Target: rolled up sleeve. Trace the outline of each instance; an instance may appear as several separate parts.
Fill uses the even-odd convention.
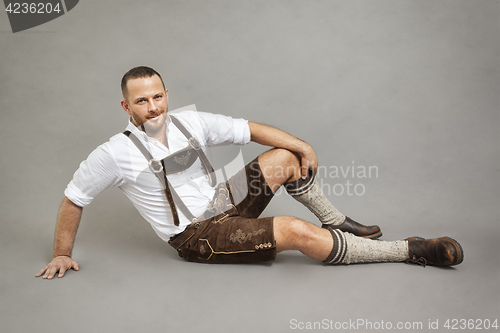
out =
[[[201,126],[208,146],[213,146],[231,144],[243,145],[250,142],[250,131],[247,120],[239,118],[234,118],[223,115],[200,112],[195,112],[195,114],[199,120]]]
[[[90,154],[86,160],[81,163],[78,169],[74,174],[72,179],[66,188],[64,193],[67,198],[80,207],[84,207],[91,203],[98,194],[109,188],[119,185],[123,178],[121,172],[113,158],[107,150],[103,146],[99,146]]]

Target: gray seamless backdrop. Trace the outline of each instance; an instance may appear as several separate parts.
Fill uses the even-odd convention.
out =
[[[499,2],[486,0],[276,1],[81,1],[71,12],[44,25],[13,35],[5,12],[0,14],[0,72],[1,226],[0,320],[3,332],[57,331],[92,332],[292,332],[290,321],[312,322],[326,319],[338,322],[361,319],[373,322],[422,322],[426,332],[430,321],[439,321],[440,329],[447,319],[500,319],[499,284],[499,86]],[[171,110],[195,103],[198,110],[225,114],[277,126],[313,144],[324,167],[377,166],[379,176],[363,179],[323,177],[324,184],[363,183],[365,195],[329,195],[335,205],[352,218],[381,225],[386,241],[417,235],[425,237],[452,236],[461,242],[466,256],[462,265],[449,269],[389,263],[330,267],[322,265],[295,252],[281,253],[273,264],[208,266],[183,262],[169,246],[162,242],[117,189],[103,193],[85,210],[73,254],[82,269],[50,282],[32,276],[50,260],[56,213],[64,189],[81,161],[98,145],[126,127],[127,117],[121,108],[119,82],[124,72],[136,65],[149,65],[161,72],[169,89]],[[264,215],[294,215],[318,224],[313,215],[282,193],[272,203]],[[242,149],[246,162],[266,149],[252,143]],[[229,157],[234,151],[221,149],[214,153],[217,158]],[[374,331],[362,326],[357,331]]]

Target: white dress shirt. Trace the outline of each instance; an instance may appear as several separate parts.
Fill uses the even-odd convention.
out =
[[[151,225],[160,238],[167,242],[171,236],[182,232],[191,222],[178,208],[180,226],[174,226],[173,218],[160,181],[149,168],[148,161],[128,137],[121,133],[111,137],[109,141],[96,148],[80,166],[69,183],[64,193],[67,198],[80,207],[85,207],[102,191],[115,186],[121,189],[141,214]],[[184,111],[174,114],[194,137],[202,144],[203,151],[208,146],[231,144],[243,145],[250,141],[250,131],[247,120],[233,118],[226,116],[194,111]],[[194,216],[199,216],[205,211],[214,194],[214,189],[210,186],[199,159],[186,171],[167,176],[170,183]],[[167,132],[168,148],[159,141],[148,136],[129,121],[127,129],[138,137],[154,158],[161,159],[189,145],[187,139],[171,122],[167,115]]]

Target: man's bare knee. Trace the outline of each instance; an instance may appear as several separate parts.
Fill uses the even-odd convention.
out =
[[[317,237],[317,232],[313,229],[317,229],[318,227],[310,223],[295,217],[287,216],[282,216],[274,218],[274,229],[276,242],[278,251],[291,250],[300,250],[312,242],[314,242]]]
[[[288,150],[276,148],[269,151],[259,156],[258,160],[259,164],[267,183],[275,193],[279,187],[285,183],[300,178],[300,159],[296,154]]]

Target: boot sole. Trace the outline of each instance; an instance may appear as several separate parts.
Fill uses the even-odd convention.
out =
[[[360,236],[358,237],[366,238],[374,240],[381,237],[382,236],[382,232],[380,232],[382,231],[378,232],[374,234],[364,236]]]

